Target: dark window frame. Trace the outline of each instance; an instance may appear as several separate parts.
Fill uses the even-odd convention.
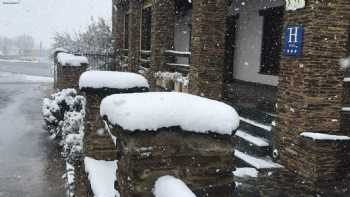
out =
[[[129,15],[127,12],[124,16],[124,41],[123,46],[124,44],[124,49],[128,49],[129,45]]]
[[[236,15],[231,15],[226,17],[225,22],[225,55],[224,59],[225,73],[225,81],[228,82],[232,82],[234,79],[233,73],[234,71],[234,57],[236,46],[236,40],[238,29],[238,24],[240,16],[239,14],[234,14]]]
[[[262,43],[261,52],[260,65],[260,69],[259,73],[266,75],[278,75],[279,71],[279,67],[281,56],[282,46],[283,24],[284,6],[277,7],[273,7],[258,11],[260,15],[263,16],[263,26]]]
[[[151,35],[152,15],[152,6],[149,6],[142,9],[141,22],[141,44],[141,50],[151,50]]]

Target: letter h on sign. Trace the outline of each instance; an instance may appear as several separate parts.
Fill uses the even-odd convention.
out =
[[[284,36],[284,40],[283,55],[286,56],[293,56],[298,57],[302,55],[303,39],[304,27],[300,25],[293,25],[295,26],[290,25],[285,28]]]

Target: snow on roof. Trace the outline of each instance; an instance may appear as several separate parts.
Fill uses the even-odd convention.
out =
[[[79,84],[80,89],[85,88],[110,88],[121,89],[138,88],[149,87],[148,81],[141,75],[133,73],[126,72],[106,71],[88,71],[83,73],[80,77]]]
[[[88,59],[86,57],[82,56],[76,56],[72,54],[61,52],[62,53],[58,53],[57,58],[58,61],[61,65],[66,66],[81,66],[81,64],[88,64]]]
[[[180,126],[183,130],[200,133],[207,133],[211,132],[221,134],[226,134],[231,135],[234,130],[236,130],[239,125],[239,117],[236,111],[230,106],[224,103],[193,95],[175,92],[150,92],[146,93],[120,94],[107,97],[101,102],[100,112],[101,116],[107,116],[108,120],[113,124],[121,126],[122,128],[130,131],[141,130],[156,131],[157,129],[165,127]]]
[[[153,191],[154,196],[157,197],[196,197],[196,196],[187,186],[184,182],[179,179],[176,178],[171,176],[163,176],[158,179],[155,184]]]
[[[119,193],[115,190],[114,185],[114,183],[116,179],[117,161],[107,161],[97,160],[87,157],[85,157],[84,161],[86,174],[87,172],[91,187],[95,197],[119,197]]]
[[[350,137],[346,136],[336,135],[326,134],[320,133],[304,132],[300,134],[301,136],[311,138],[314,140],[350,140]]]

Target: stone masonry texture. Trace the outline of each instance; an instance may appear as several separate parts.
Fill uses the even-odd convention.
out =
[[[111,161],[116,159],[116,151],[114,143],[111,138],[109,134],[104,130],[105,126],[100,116],[100,105],[103,98],[110,95],[115,94],[126,93],[141,92],[145,92],[149,90],[146,88],[135,88],[122,90],[120,89],[111,89],[107,88],[99,89],[85,88],[81,90],[85,95],[87,102],[85,122],[86,124],[85,128],[84,145],[84,152],[85,156],[88,156],[98,160],[107,160]]]
[[[170,50],[174,48],[174,43],[175,21],[175,0],[164,0],[160,1],[154,0],[153,3],[152,8],[151,37],[151,71],[148,77],[152,88],[156,87],[156,81],[154,77],[154,73],[160,71],[165,71],[165,65],[168,60],[164,53],[165,50]]]
[[[341,184],[342,178],[339,174],[350,172],[349,168],[343,168],[344,160],[350,160],[349,155],[341,151],[347,150],[348,144],[338,144],[339,142],[311,143],[304,139],[300,139],[299,134],[306,131],[311,132],[318,132],[339,135],[349,135],[344,128],[341,128],[341,108],[343,104],[344,85],[343,87],[344,72],[337,61],[346,56],[350,13],[350,2],[346,0],[333,1],[327,0],[320,1],[316,0],[309,0],[304,9],[285,13],[284,21],[285,25],[304,25],[304,37],[303,56],[298,58],[282,57],[280,67],[277,103],[277,110],[278,116],[277,125],[274,131],[274,146],[279,152],[279,161],[286,169],[300,177],[303,181],[311,184],[310,190],[317,191],[323,186],[321,182],[328,182],[334,184]]]
[[[193,7],[192,16],[193,20],[192,25],[192,59],[190,71],[190,93],[215,99],[222,99],[223,95],[224,67],[225,45],[224,46],[225,37],[224,33],[225,31],[225,21],[227,6],[227,1],[223,0],[199,0],[197,1],[193,1]]]
[[[129,24],[129,45],[128,52],[129,50],[128,56],[129,62],[128,67],[128,71],[131,72],[137,72],[139,64],[141,44],[141,40],[140,36],[141,32],[141,21],[142,1],[138,0],[130,0],[129,3]]]
[[[57,89],[61,89],[74,88],[78,90],[79,88],[79,79],[81,74],[86,71],[87,66],[86,64],[79,66],[72,66],[57,64],[57,82],[55,82],[56,86]]]
[[[198,197],[202,197],[206,196],[211,197],[232,197],[235,186],[232,172],[234,169],[234,148],[230,136],[212,135],[200,134],[185,132],[178,127],[164,128],[160,129],[155,132],[145,131],[128,132],[116,126],[110,131],[117,137],[118,165],[116,189],[120,192],[122,197],[153,197],[152,193],[152,189],[156,180],[160,177],[166,175],[171,175],[179,178],[185,182]]]

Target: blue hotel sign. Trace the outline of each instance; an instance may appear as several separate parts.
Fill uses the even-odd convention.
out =
[[[285,28],[284,37],[284,42],[283,55],[285,56],[289,56],[300,57],[302,54],[303,43],[303,39],[304,27],[301,25],[289,25]]]

